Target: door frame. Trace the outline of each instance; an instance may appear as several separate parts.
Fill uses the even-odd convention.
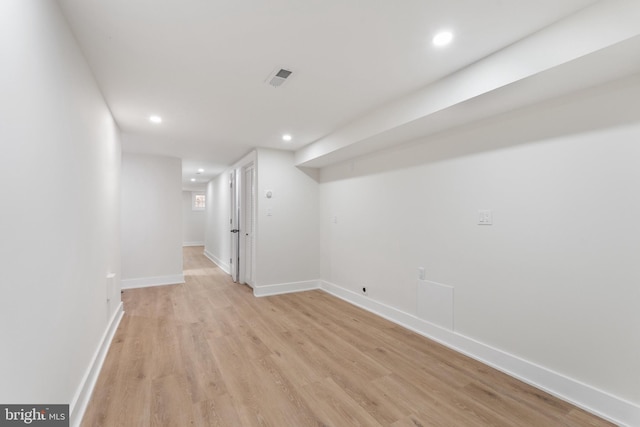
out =
[[[239,175],[241,183],[238,185],[240,208],[240,219],[239,223],[241,229],[239,241],[239,260],[238,264],[239,270],[239,282],[244,283],[253,288],[255,280],[256,227],[256,206],[257,200],[256,193],[256,169],[255,162],[252,160],[241,166]],[[247,172],[251,170],[251,181],[247,183]]]
[[[238,282],[239,270],[239,258],[240,254],[239,247],[239,234],[238,230],[240,225],[238,191],[239,184],[238,175],[238,170],[234,168],[229,174],[230,204],[229,214],[230,218],[229,224],[230,240],[230,259],[229,268],[231,277],[234,282]]]

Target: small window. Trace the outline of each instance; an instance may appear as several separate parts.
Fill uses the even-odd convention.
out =
[[[192,210],[197,211],[205,210],[206,204],[206,198],[205,194],[201,193],[192,193]]]

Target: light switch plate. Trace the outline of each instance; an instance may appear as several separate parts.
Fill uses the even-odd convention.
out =
[[[493,225],[492,212],[491,210],[478,210],[478,224],[481,225]]]

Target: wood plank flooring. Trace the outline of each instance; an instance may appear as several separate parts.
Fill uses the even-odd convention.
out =
[[[115,336],[83,421],[83,426],[365,426],[423,427],[430,426],[607,426],[611,424],[521,382],[396,325],[320,291],[315,291],[256,299],[248,287],[232,283],[227,275],[202,255],[203,247],[191,247],[184,250],[186,284],[124,291],[123,298],[126,313]]]

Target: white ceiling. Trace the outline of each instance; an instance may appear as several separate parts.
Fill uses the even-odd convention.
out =
[[[123,150],[175,156],[183,159],[183,181],[186,188],[194,176],[201,185],[257,146],[295,150],[321,139],[362,116],[469,65],[596,1],[594,0],[152,0],[58,0],[84,52],[123,135]],[[270,73],[281,66],[294,72],[289,82],[277,89],[264,82]],[[455,33],[454,43],[446,48],[434,48],[429,41],[437,31],[447,28]],[[147,121],[150,114],[161,115],[164,123],[155,125]],[[281,139],[283,132],[293,134],[293,141],[285,144]],[[205,168],[205,173],[196,176],[197,168]]]

